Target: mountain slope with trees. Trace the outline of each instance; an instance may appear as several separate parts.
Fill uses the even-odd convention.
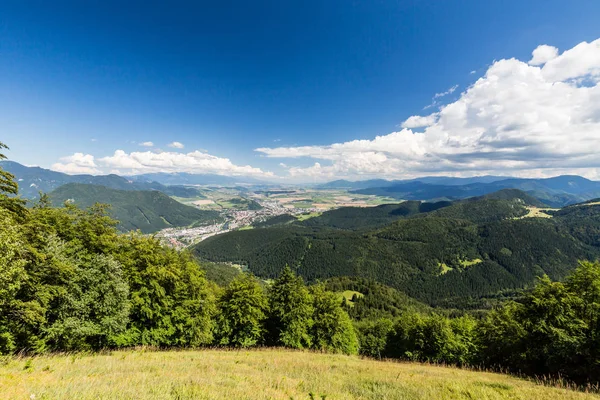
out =
[[[139,230],[144,233],[152,233],[165,228],[207,223],[220,220],[219,212],[214,211],[202,210],[180,203],[159,191],[129,191],[112,189],[104,186],[72,183],[62,186],[50,193],[49,197],[55,206],[60,206],[66,201],[71,201],[84,209],[98,203],[110,204],[109,214],[119,222],[118,228],[122,231]]]
[[[85,352],[126,347],[197,348],[204,346],[248,347],[265,345],[466,366],[496,368],[536,376],[541,375],[572,382],[587,390],[598,387],[600,372],[600,262],[569,263],[576,257],[594,256],[599,203],[593,202],[555,211],[553,218],[508,218],[479,223],[479,212],[471,220],[445,217],[435,214],[456,207],[459,216],[463,202],[401,219],[385,226],[361,232],[332,228],[326,229],[290,224],[286,233],[284,227],[257,228],[266,243],[254,238],[233,247],[236,257],[245,256],[252,245],[256,253],[274,254],[279,268],[272,266],[274,281],[264,282],[247,273],[215,275],[228,284],[225,288],[207,280],[202,267],[189,254],[163,246],[155,238],[137,233],[119,234],[104,205],[98,203],[84,210],[71,203],[54,208],[45,194],[29,209],[15,194],[19,190],[12,174],[0,170],[0,354],[38,354],[50,351]],[[515,279],[516,288],[529,281],[532,287],[477,319],[466,313],[445,314],[369,278],[339,277],[308,285],[294,270],[305,274],[310,266],[316,274],[326,275],[328,266],[344,267],[345,256],[353,257],[346,275],[374,275],[379,279],[390,276],[409,293],[417,289],[428,296],[451,300],[450,295],[468,295],[475,288],[492,288],[504,278]],[[479,209],[488,211],[501,200],[518,209],[525,199],[503,195],[476,200],[489,204]],[[37,358],[18,365],[20,372],[37,370]],[[0,368],[10,369],[16,360],[8,356]],[[331,255],[319,262],[326,268],[318,269],[316,255]],[[284,260],[296,256],[298,262],[285,267]],[[425,277],[442,278],[429,287]],[[43,373],[54,373],[51,367],[44,367]],[[564,278],[559,283],[548,275]],[[80,356],[74,353],[69,364]]]
[[[492,296],[501,291],[518,289],[532,285],[537,277],[546,274],[554,279],[560,279],[576,266],[579,259],[596,259],[600,254],[597,238],[600,205],[588,205],[584,213],[561,211],[552,218],[526,218],[529,209],[540,202],[519,191],[505,191],[492,195],[449,203],[432,204],[413,202],[355,210],[339,209],[305,221],[245,231],[236,231],[210,238],[194,246],[193,253],[201,259],[247,265],[250,271],[263,278],[276,277],[283,265],[288,264],[302,276],[311,281],[339,276],[352,276],[370,279],[392,286],[421,301],[431,304],[452,304],[461,308],[474,299]],[[417,212],[424,207],[430,207],[431,211]]]
[[[185,197],[202,197],[201,193],[195,188],[175,185],[167,186],[157,182],[146,179],[132,180],[114,174],[106,175],[70,175],[38,167],[28,167],[12,161],[0,161],[0,167],[4,170],[12,174],[19,183],[19,194],[24,198],[30,200],[34,200],[38,198],[39,192],[48,193],[68,183],[75,183],[97,185],[119,190],[157,190],[172,196]]]

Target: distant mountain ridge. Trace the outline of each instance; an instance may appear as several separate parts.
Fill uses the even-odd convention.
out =
[[[417,182],[420,182],[428,184],[437,184],[450,186],[463,185],[474,183],[489,183],[510,178],[512,177],[500,176],[493,176],[488,175],[484,176],[472,177],[467,178],[451,177],[447,177],[443,176],[439,177],[433,176],[402,180],[373,179],[360,181],[337,180],[318,185],[317,188],[324,189],[349,189],[354,190],[371,188],[392,186],[398,184]]]
[[[114,174],[104,175],[91,175],[87,174],[71,175],[38,167],[28,167],[13,161],[0,161],[0,167],[15,176],[19,184],[19,192],[22,197],[28,199],[36,199],[40,191],[48,193],[65,184],[72,183],[99,185],[118,190],[157,190],[172,196],[185,197],[202,197],[198,189],[187,187],[183,185],[233,185],[240,181],[239,179],[225,176],[205,174],[169,174],[165,173],[147,174],[125,177]]]
[[[254,178],[246,177],[238,177],[213,174],[172,173],[167,173],[159,172],[128,176],[127,178],[135,182],[157,182],[166,185],[220,185],[225,186],[241,184],[261,184],[266,183]]]
[[[460,178],[441,178],[437,182],[433,179],[390,182],[383,186],[373,186],[351,190],[355,193],[378,195],[407,200],[454,200],[486,195],[504,189],[518,189],[539,200],[549,207],[560,207],[581,202],[600,197],[600,182],[594,181],[578,176],[563,175],[551,178],[536,179],[528,178],[504,178],[496,181],[497,177],[465,178],[470,180],[483,179],[483,181],[461,184]]]

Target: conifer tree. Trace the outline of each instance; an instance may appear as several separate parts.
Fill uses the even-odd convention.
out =
[[[25,207],[25,201],[17,197],[18,193],[18,185],[15,179],[14,175],[0,168],[0,207],[8,210],[14,214],[17,218],[22,218],[26,215],[27,211]],[[0,142],[0,150],[9,148],[4,143]],[[3,153],[0,153],[0,160],[3,160],[7,158]]]

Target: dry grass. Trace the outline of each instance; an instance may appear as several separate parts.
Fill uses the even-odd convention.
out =
[[[381,362],[353,357],[270,349],[266,350],[238,351],[213,350],[160,352],[144,351],[120,351],[110,354],[45,356],[30,358],[9,359],[0,369],[0,399],[214,399],[379,399],[519,399],[536,400],[600,398],[596,395],[540,385],[505,375],[410,363]]]
[[[521,217],[516,218],[518,219],[529,218],[552,218],[552,215],[546,213],[546,211],[555,211],[559,209],[547,208],[539,208],[532,206],[527,206],[528,212],[529,213]]]
[[[577,206],[591,206],[600,205],[600,202],[593,202],[589,203],[580,204]]]

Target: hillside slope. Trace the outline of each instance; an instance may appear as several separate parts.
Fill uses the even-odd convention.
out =
[[[383,226],[372,226],[368,214],[370,210],[377,222],[383,208],[361,209],[362,216],[354,221],[364,221],[367,228],[349,224],[343,214],[329,212],[301,223],[294,222],[284,225],[228,233],[210,238],[193,247],[194,254],[201,259],[238,263],[248,266],[253,273],[264,278],[273,278],[286,263],[310,281],[338,276],[354,276],[376,280],[400,290],[419,300],[434,305],[456,303],[468,298],[490,296],[499,291],[522,288],[532,284],[536,277],[546,274],[555,279],[560,279],[574,267],[579,259],[594,259],[600,256],[597,235],[600,223],[600,205],[589,205],[584,212],[559,213],[553,218],[524,218],[528,211],[527,196],[515,191],[510,198],[507,193],[457,202],[429,212],[411,213]],[[421,207],[415,203],[410,208]]]
[[[104,186],[72,183],[61,186],[49,194],[54,205],[61,206],[66,200],[71,200],[81,207],[88,207],[97,202],[111,205],[110,215],[119,221],[119,230],[126,231],[138,229],[144,233],[152,233],[165,228],[172,227],[186,226],[197,223],[207,223],[220,219],[218,212],[201,210],[179,203],[160,191],[128,191],[111,189]]]
[[[367,400],[434,399],[553,400],[598,399],[597,395],[541,385],[506,375],[413,363],[384,362],[348,356],[269,349],[268,350],[238,351],[216,350],[156,352],[146,351],[120,351],[91,355],[63,355],[13,359],[0,366],[0,398],[11,399],[47,398],[98,399],[137,399],[141,400],[170,399],[244,399],[248,400],[277,399],[360,399]]]
[[[155,181],[145,180],[133,181],[114,174],[106,175],[70,175],[38,167],[28,167],[12,161],[0,161],[0,167],[14,175],[19,184],[19,193],[23,198],[30,199],[37,199],[40,192],[48,193],[63,185],[70,183],[75,183],[99,185],[118,190],[156,190],[161,191],[166,194],[181,197],[201,197],[200,193],[197,189],[183,186],[166,186]]]

